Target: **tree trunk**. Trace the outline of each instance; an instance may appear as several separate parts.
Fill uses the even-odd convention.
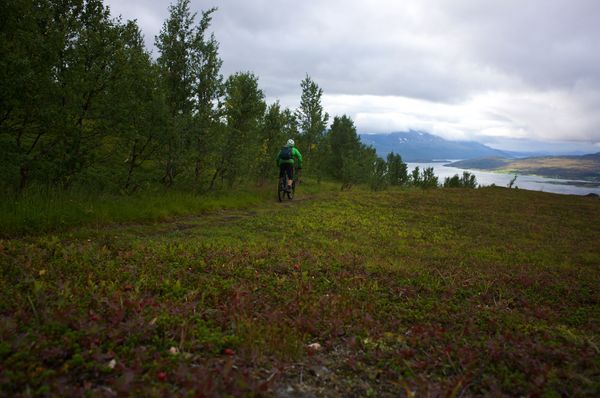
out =
[[[198,181],[200,177],[201,171],[201,162],[199,158],[197,158],[195,164],[195,177],[196,181]]]
[[[170,188],[173,184],[174,180],[174,166],[173,162],[169,161],[166,167],[165,174],[162,180],[165,185]]]
[[[20,168],[20,176],[19,193],[23,192],[27,185],[29,180],[29,165],[25,164],[22,164]]]
[[[130,187],[133,173],[134,169],[136,166],[136,161],[137,155],[136,150],[137,142],[135,142],[132,151],[131,155],[131,159],[129,163],[127,178],[125,185],[125,190],[128,191]]]
[[[221,168],[217,168],[212,178],[209,188],[209,190],[212,190],[213,188],[217,177],[221,171]]]

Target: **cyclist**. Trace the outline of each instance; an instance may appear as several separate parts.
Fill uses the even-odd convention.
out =
[[[294,178],[294,165],[295,163],[294,158],[297,158],[298,162],[297,168],[299,174],[302,167],[302,156],[298,149],[295,147],[295,143],[293,139],[289,139],[284,147],[280,151],[277,156],[276,161],[280,169],[279,177],[287,176],[287,192],[291,191],[292,187],[292,182]]]

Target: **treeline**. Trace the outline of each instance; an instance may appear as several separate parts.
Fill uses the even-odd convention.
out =
[[[294,138],[305,159],[305,175],[338,180],[345,189],[357,183],[367,183],[374,189],[411,183],[422,186],[438,186],[431,170],[409,175],[399,155],[390,154],[386,160],[377,157],[374,149],[361,143],[352,120],[348,116],[334,117],[331,125],[322,105],[322,89],[307,75],[301,84],[300,108],[294,110],[282,107],[278,102],[267,104],[257,76],[250,72],[239,72],[225,78],[221,73],[218,41],[210,32],[211,18],[216,9],[207,10],[198,15],[191,12],[189,0],[178,0],[169,7],[169,15],[155,41],[158,52],[156,59],[151,57],[136,22],[113,18],[101,0],[4,0],[0,6],[0,188],[4,191],[22,192],[30,187],[116,191],[130,193],[156,185],[185,187],[200,191],[228,187],[240,182],[262,183],[276,176],[274,157],[288,138]]]

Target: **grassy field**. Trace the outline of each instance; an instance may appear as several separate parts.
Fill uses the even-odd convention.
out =
[[[512,173],[534,174],[552,178],[581,179],[600,182],[600,155],[589,155],[581,157],[547,157],[520,159],[513,160],[501,170]]]
[[[599,199],[497,188],[470,190],[390,190],[378,193],[356,190],[348,192],[301,191],[293,202],[277,204],[272,197],[253,204],[151,221],[103,225],[87,223],[46,234],[19,234],[0,240],[0,396],[111,396],[131,394],[138,396],[277,396],[281,397],[340,396],[471,396],[475,395],[600,396],[600,203]]]

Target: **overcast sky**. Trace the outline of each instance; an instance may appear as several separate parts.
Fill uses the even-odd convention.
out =
[[[349,114],[361,133],[378,133],[413,129],[427,131],[449,139],[474,139],[498,148],[530,150],[552,149],[600,152],[600,1],[594,0],[229,0],[223,1],[191,0],[192,11],[199,12],[217,6],[211,27],[219,44],[224,76],[239,71],[250,71],[256,74],[269,103],[278,100],[284,105],[296,109],[300,96],[299,82],[308,74],[324,91],[324,106],[331,115]],[[168,14],[169,0],[105,0],[113,15],[137,20],[149,47],[155,55],[154,40]]]

